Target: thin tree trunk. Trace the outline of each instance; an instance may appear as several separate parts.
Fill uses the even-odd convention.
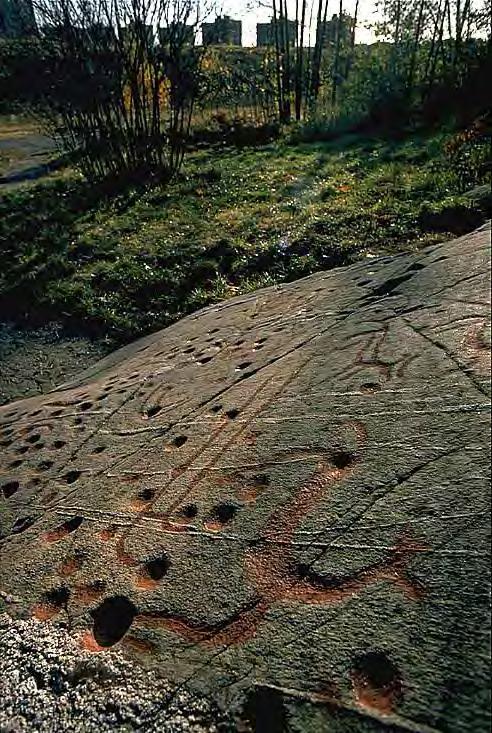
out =
[[[335,107],[337,95],[339,68],[339,63],[341,39],[341,31],[343,7],[343,0],[340,0],[339,5],[339,11],[337,24],[335,48],[332,72],[332,80],[331,103]]]
[[[313,110],[316,103],[319,91],[321,78],[320,70],[324,43],[326,24],[328,5],[328,0],[325,0],[323,9],[323,0],[319,0],[317,28],[321,28],[321,31],[317,34],[315,47],[313,55],[310,105]]]
[[[439,5],[440,16],[436,20],[436,28],[438,27],[437,35],[434,48],[430,57],[430,64],[426,74],[425,91],[426,97],[434,85],[438,58],[440,53],[443,53],[443,45],[444,27],[448,10],[449,0],[444,0],[444,4],[441,11],[441,5]]]
[[[280,122],[283,122],[283,108],[284,110],[282,87],[282,77],[281,58],[280,49],[279,26],[279,20],[277,10],[277,5],[276,0],[272,0],[275,45],[276,63],[277,98]]]
[[[290,122],[291,118],[291,75],[290,52],[290,46],[288,28],[287,1],[283,0],[283,8],[282,12],[283,18],[283,27],[284,31],[283,36],[284,66],[283,84],[284,90],[284,108],[285,122]],[[280,0],[281,8],[282,6],[282,0]]]
[[[394,78],[398,77],[397,76],[399,63],[400,49],[400,40],[401,18],[401,0],[397,0],[396,7],[395,29],[394,34],[394,40],[392,64],[392,73]]]
[[[420,40],[422,29],[424,9],[425,0],[420,0],[416,27],[413,46],[410,58],[410,64],[407,77],[406,90],[407,98],[411,98],[413,90],[415,72],[417,57],[420,46]]]
[[[358,16],[359,0],[356,0],[353,21],[351,30],[350,49],[347,59],[346,69],[345,74],[345,78],[348,78],[353,62],[355,55],[355,38]]]
[[[302,0],[301,17],[300,23],[298,52],[296,75],[296,92],[295,105],[296,121],[301,119],[302,100],[303,82],[303,76],[304,70],[303,66],[304,40],[304,31],[306,11],[307,0]]]

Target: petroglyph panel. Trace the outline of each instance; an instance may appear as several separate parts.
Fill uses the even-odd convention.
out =
[[[77,379],[46,395],[0,407],[1,589],[11,612],[68,624],[82,646],[102,655],[117,645],[144,659],[177,682],[211,694],[246,720],[250,706],[277,706],[285,726],[332,730],[486,731],[488,726],[483,690],[488,681],[488,497],[490,393],[490,338],[489,229],[483,229],[456,241],[417,253],[362,263],[249,295],[204,310],[107,357]]]

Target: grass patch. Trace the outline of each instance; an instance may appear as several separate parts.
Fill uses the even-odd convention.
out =
[[[291,145],[279,142],[262,148],[194,153],[188,157],[184,170],[169,188],[134,192],[109,199],[102,198],[75,176],[49,180],[7,192],[0,197],[0,307],[9,317],[38,324],[54,318],[85,332],[108,335],[121,342],[164,326],[205,305],[259,287],[302,277],[318,270],[346,264],[365,255],[411,250],[442,241],[481,223],[485,217],[476,204],[461,194],[457,179],[443,157],[444,134],[430,139],[414,137],[403,142],[388,142],[350,137],[341,141]],[[447,215],[458,209],[460,216]]]

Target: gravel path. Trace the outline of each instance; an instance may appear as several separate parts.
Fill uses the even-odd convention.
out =
[[[207,699],[196,697],[185,691],[173,692],[173,687],[153,673],[143,669],[114,651],[98,655],[83,652],[75,640],[64,630],[36,620],[14,620],[6,613],[0,616],[0,732],[5,733],[35,731],[39,733],[111,731],[179,732],[195,733],[232,731],[232,726]]]

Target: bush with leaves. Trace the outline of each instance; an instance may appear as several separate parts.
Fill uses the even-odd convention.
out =
[[[460,191],[465,191],[490,180],[492,170],[490,159],[490,149],[491,143],[490,126],[485,118],[481,118],[466,129],[457,133],[446,142],[444,150],[451,170],[455,176]]]

